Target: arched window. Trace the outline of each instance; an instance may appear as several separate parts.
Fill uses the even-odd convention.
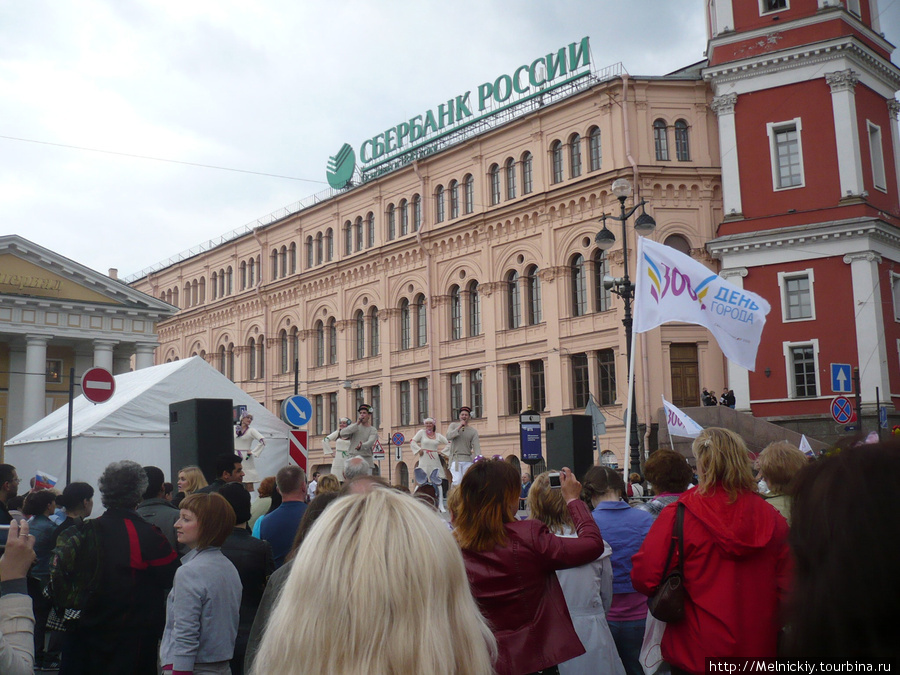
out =
[[[183,296],[183,300],[185,308],[189,308],[192,306],[192,302],[191,283],[186,283],[184,289]]]
[[[218,296],[219,280],[219,276],[217,272],[213,272],[211,278],[211,299],[216,300]]]
[[[206,299],[206,280],[203,276],[198,283],[198,300],[200,304],[205,303]]]
[[[583,257],[579,254],[572,259],[571,268],[572,294],[572,316],[584,316],[587,312],[587,299],[585,279],[585,262]]]
[[[254,258],[250,258],[248,265],[248,283],[250,287],[256,286],[256,270],[257,266]]]
[[[315,323],[316,343],[315,345],[316,349],[316,366],[325,366],[325,331],[323,322],[320,320]]]
[[[450,288],[450,340],[456,340],[460,339],[462,335],[461,326],[461,295],[459,286],[455,285]]]
[[[581,139],[580,135],[576,133],[571,136],[569,140],[570,168],[570,177],[575,178],[580,176],[582,171],[581,152]]]
[[[678,161],[690,161],[689,136],[688,124],[684,119],[680,119],[675,122],[675,133],[676,157]]]
[[[363,220],[361,216],[356,219],[354,227],[355,239],[355,251],[361,251],[363,247]]]
[[[265,340],[264,336],[260,335],[258,342],[258,378],[265,378]]]
[[[592,258],[594,265],[594,278],[595,296],[597,311],[606,311],[611,309],[611,291],[605,288],[603,282],[604,277],[609,273],[607,258],[605,253],[598,249],[593,253]]]
[[[508,327],[512,329],[521,327],[521,314],[520,299],[519,276],[517,271],[513,270],[508,273],[506,278],[507,288],[508,314]]]
[[[374,214],[373,212],[369,212],[366,217],[366,247],[369,248],[375,246],[375,227]]]
[[[296,273],[297,265],[297,248],[296,243],[292,242],[289,248],[289,270],[292,275]]]
[[[387,224],[388,230],[387,237],[389,241],[393,240],[396,236],[395,208],[393,202],[387,206]]]
[[[353,238],[352,225],[351,221],[347,220],[344,224],[344,233],[345,255],[350,255],[353,250]]]
[[[334,257],[334,234],[332,228],[328,228],[325,235],[325,258],[326,262],[330,262]]]
[[[226,271],[226,294],[230,296],[233,292],[233,272],[232,267],[229,266]]]
[[[247,287],[247,266],[245,261],[242,261],[240,265],[240,286],[241,290],[245,290]]]
[[[506,200],[516,199],[516,179],[515,160],[512,158],[507,158],[505,165],[506,189]]]
[[[291,360],[290,362],[291,368],[293,371],[294,365],[299,359],[299,331],[296,326],[291,329],[290,337],[291,345]]]
[[[172,298],[173,302],[169,304],[174,304],[174,306],[179,307],[180,307],[179,302],[179,290],[176,286],[172,291],[173,295]]]
[[[252,380],[256,379],[257,375],[256,346],[255,338],[250,337],[248,344],[248,379]]]
[[[533,155],[529,152],[525,152],[522,156],[521,160],[522,166],[522,189],[523,195],[530,194],[533,190]]]
[[[467,289],[469,296],[469,336],[473,337],[481,334],[481,315],[480,296],[478,286],[478,282],[473,280],[468,284]]]
[[[281,277],[287,276],[288,272],[288,250],[286,246],[282,246],[280,252],[280,257]]]
[[[219,347],[217,354],[217,366],[220,373],[227,376],[227,372],[226,369],[227,365],[226,356],[226,349],[224,345]]]
[[[218,290],[217,297],[221,298],[226,295],[226,273],[224,269],[220,269],[218,275]],[[230,274],[230,267],[229,272]]]
[[[601,169],[602,160],[601,133],[599,127],[593,127],[590,131],[589,138],[590,160],[590,171],[596,171]]]
[[[273,249],[270,255],[271,275],[271,279],[276,280],[278,277],[278,249]]]
[[[530,325],[538,324],[542,322],[542,308],[541,285],[537,266],[530,266],[526,271],[526,304],[527,320]]]
[[[465,176],[464,181],[464,211],[466,214],[470,214],[474,212],[474,176],[470,174]]]
[[[227,376],[230,380],[234,381],[234,357],[235,359],[234,344],[229,342],[227,349]]]
[[[380,331],[378,311],[379,311],[377,307],[373,306],[369,311],[369,334],[370,338],[369,343],[369,355],[374,357],[380,355]]]
[[[679,234],[671,234],[664,241],[664,245],[671,247],[686,255],[691,255],[691,246],[689,241],[683,236]]]
[[[279,334],[281,373],[288,373],[290,369],[290,358],[288,334],[286,330],[282,329]]]
[[[435,191],[435,219],[436,223],[441,223],[445,220],[444,201],[444,188],[442,185],[438,185]]]
[[[365,358],[365,320],[363,310],[357,310],[354,316],[356,349],[356,358],[361,359]]]
[[[406,199],[404,199],[399,203],[400,217],[400,237],[409,234],[409,222],[408,203]]]
[[[338,359],[338,347],[336,321],[335,317],[330,317],[327,325],[328,351],[328,363],[332,365],[336,364]]]
[[[556,184],[562,182],[564,179],[563,166],[563,147],[561,141],[557,140],[551,144],[551,157],[552,179],[552,183]]]
[[[422,206],[421,197],[417,194],[415,194],[412,199],[413,221],[413,226],[412,231],[415,232],[421,228],[422,222]]]
[[[500,203],[501,196],[500,185],[500,170],[499,165],[495,164],[490,167],[489,174],[489,179],[491,199],[491,204],[496,205]]]
[[[427,317],[425,303],[425,296],[419,293],[415,298],[417,328],[416,335],[416,342],[417,346],[423,346],[427,344]]]
[[[312,268],[314,264],[314,245],[312,236],[308,236],[306,240],[306,265],[308,269]]]
[[[456,180],[452,180],[449,185],[450,215],[450,220],[459,217],[459,185]]]
[[[405,298],[401,300],[400,307],[400,350],[406,350],[410,349],[411,343],[410,335],[411,329],[409,301]]]
[[[654,143],[655,145],[656,160],[661,161],[669,161],[667,134],[667,126],[665,120],[661,119],[656,119],[653,124]]]
[[[324,247],[323,236],[321,232],[317,233],[315,241],[315,261],[317,265],[321,264],[323,261],[324,251]]]

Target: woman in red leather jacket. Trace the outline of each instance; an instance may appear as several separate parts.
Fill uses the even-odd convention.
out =
[[[602,536],[589,511],[579,498],[582,487],[568,468],[560,471],[561,490],[579,538],[558,538],[537,520],[517,521],[515,517],[521,488],[519,472],[507,462],[496,460],[483,460],[475,463],[460,483],[459,501],[453,513],[456,539],[461,547],[472,592],[498,643],[498,659],[495,665],[497,675],[522,675],[539,672],[556,674],[556,665],[586,652],[574,629],[555,571],[589,563],[600,556],[604,549]]]

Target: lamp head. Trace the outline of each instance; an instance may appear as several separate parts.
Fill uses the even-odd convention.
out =
[[[635,222],[634,229],[641,234],[648,234],[656,229],[656,222],[650,215],[646,213],[642,205],[642,212]]]
[[[595,242],[602,251],[608,251],[615,244],[616,240],[614,233],[607,229],[604,218],[603,227],[597,234],[595,238]]]
[[[632,194],[632,187],[630,181],[625,178],[619,178],[614,181],[611,188],[614,195],[620,200],[624,200]]]

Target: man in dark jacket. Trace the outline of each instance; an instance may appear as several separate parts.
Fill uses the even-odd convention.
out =
[[[8,500],[16,496],[18,492],[19,480],[15,467],[9,464],[0,464],[0,525],[10,525],[12,518],[7,507]],[[5,545],[8,531],[6,530],[0,530],[0,545]]]
[[[195,492],[204,493],[208,493],[219,492],[224,485],[231,483],[242,483],[244,476],[241,457],[233,452],[220,455],[216,458],[216,478],[207,486],[199,489]]]
[[[180,518],[180,510],[171,502],[165,499],[164,476],[162,470],[154,466],[143,467],[148,479],[148,486],[143,495],[143,500],[138,506],[136,511],[142,518],[160,529],[174,550],[182,557],[187,551],[184,546],[178,543],[174,527],[175,523]]]
[[[250,518],[250,495],[240,483],[233,483],[224,486],[219,492],[231,505],[235,512],[237,525],[222,546],[221,551],[234,565],[238,571],[242,584],[242,594],[238,632],[231,664],[232,675],[242,675],[249,634],[269,577],[275,570],[271,547],[268,542],[252,537],[247,524]]]
[[[98,518],[69,528],[61,535],[51,563],[51,578],[55,596],[63,588],[70,588],[78,592],[81,616],[75,626],[67,633],[62,658],[66,673],[157,675],[157,646],[165,625],[165,594],[172,585],[178,562],[177,555],[161,532],[134,511],[147,487],[147,475],[138,463],[126,460],[109,464],[98,480],[105,513]]]

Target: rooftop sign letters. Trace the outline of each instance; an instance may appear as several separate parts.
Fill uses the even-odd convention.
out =
[[[349,144],[344,144],[337,154],[329,159],[326,176],[332,188],[341,189],[348,186],[358,157],[361,170],[365,172],[430,143],[441,137],[523,101],[540,95],[590,73],[590,56],[589,37],[518,66],[512,74],[504,74],[431,109],[393,126],[362,142],[357,153]]]

